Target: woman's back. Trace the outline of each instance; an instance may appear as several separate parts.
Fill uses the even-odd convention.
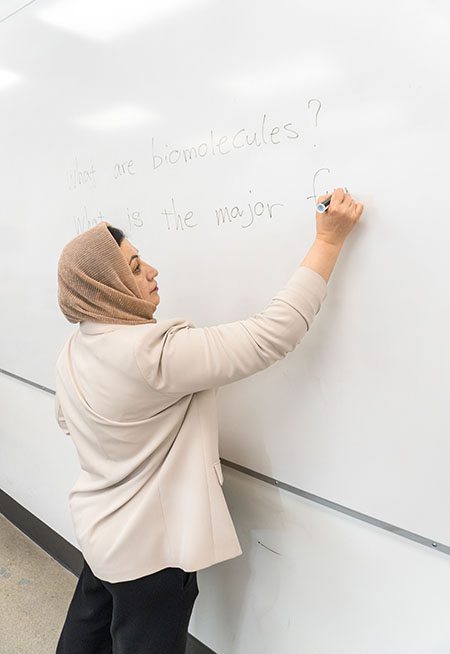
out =
[[[113,582],[140,577],[167,566],[178,566],[186,570],[197,570],[242,553],[221,490],[222,477],[220,465],[214,389],[192,394],[158,391],[151,388],[136,363],[135,350],[160,347],[169,324],[183,322],[175,320],[166,323],[129,326],[82,322],[79,330],[69,338],[59,354],[56,366],[56,407],[60,424],[72,437],[80,460],[81,472],[68,497],[77,537],[87,560],[97,577]]]

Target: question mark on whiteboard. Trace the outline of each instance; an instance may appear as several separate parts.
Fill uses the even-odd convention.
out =
[[[320,100],[316,99],[310,99],[308,102],[308,107],[309,109],[312,102],[316,102],[318,103],[318,107],[315,116],[315,127],[317,127],[317,117],[319,112],[321,108],[321,104]]]

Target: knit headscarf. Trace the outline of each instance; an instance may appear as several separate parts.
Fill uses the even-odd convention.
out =
[[[116,241],[107,228],[109,223],[104,221],[69,241],[63,249],[58,262],[58,302],[61,310],[69,322],[76,323],[86,320],[97,322],[133,325],[145,323],[155,323],[153,316],[157,305],[143,298],[136,283],[133,273]]]

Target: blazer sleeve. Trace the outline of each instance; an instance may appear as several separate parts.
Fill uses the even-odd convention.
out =
[[[65,434],[70,435],[62,410],[60,405],[59,400],[57,395],[55,395],[55,415],[57,422],[59,426],[64,432]]]
[[[165,332],[159,343],[140,341],[135,353],[137,364],[149,385],[159,392],[187,394],[228,384],[249,376],[268,367],[294,350],[310,327],[327,294],[327,284],[321,276],[310,268],[299,266],[287,283],[275,296],[265,310],[247,319],[210,327],[198,328],[185,321],[179,321]]]

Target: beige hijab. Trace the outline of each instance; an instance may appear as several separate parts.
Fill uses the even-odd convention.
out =
[[[153,316],[157,306],[142,297],[130,267],[114,238],[107,228],[110,224],[104,221],[68,242],[63,249],[58,262],[58,301],[61,311],[69,322],[76,323],[87,320],[104,323],[126,324],[131,325],[156,322]]]

